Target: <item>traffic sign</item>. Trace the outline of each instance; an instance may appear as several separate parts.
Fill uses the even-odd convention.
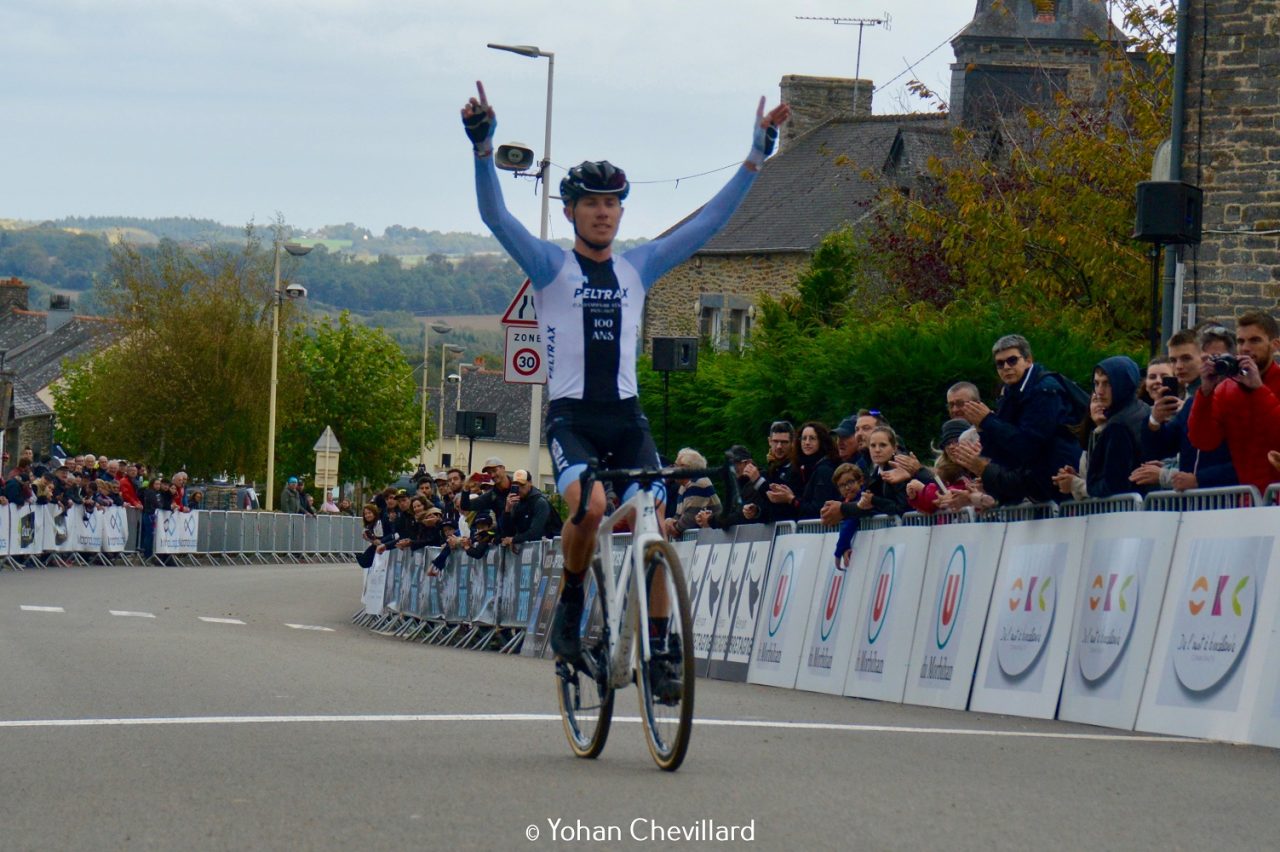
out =
[[[508,327],[537,327],[538,320],[533,300],[533,292],[530,279],[525,278],[512,301],[502,316],[501,324]]]
[[[504,377],[507,383],[543,384],[546,380],[546,359],[540,331],[526,327],[509,325],[506,330],[505,364]]]

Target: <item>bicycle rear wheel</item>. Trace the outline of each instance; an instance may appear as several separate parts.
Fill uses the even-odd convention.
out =
[[[587,759],[596,758],[604,749],[610,729],[614,703],[614,689],[609,684],[609,648],[607,612],[599,557],[592,564],[592,582],[587,583],[582,634],[582,657],[578,663],[560,661],[556,662],[557,693],[565,734],[576,757]]]
[[[673,548],[665,542],[653,542],[646,547],[644,555],[644,576],[651,612],[656,597],[667,601],[669,610],[668,651],[656,662],[664,668],[661,677],[655,677],[654,665],[644,659],[641,647],[638,676],[641,717],[650,753],[657,765],[665,771],[676,771],[684,759],[690,740],[693,716],[695,676],[691,608],[682,567]],[[648,629],[648,625],[640,625],[640,629]]]

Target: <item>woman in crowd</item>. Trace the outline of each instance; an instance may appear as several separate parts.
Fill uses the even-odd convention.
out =
[[[1091,400],[1089,416],[1079,429],[1081,441],[1085,451],[1082,455],[1079,472],[1070,466],[1062,467],[1054,478],[1054,482],[1062,493],[1078,500],[1091,497],[1098,498],[1135,491],[1129,475],[1141,462],[1141,432],[1150,413],[1150,406],[1136,398],[1141,376],[1137,364],[1126,356],[1116,356],[1102,360],[1094,369],[1094,393]]]
[[[1161,395],[1159,390],[1162,386],[1162,380],[1166,377],[1175,377],[1172,363],[1169,358],[1164,356],[1158,356],[1149,360],[1141,388],[1138,393],[1138,398],[1149,406]]]
[[[884,475],[894,471],[893,460],[898,450],[899,442],[895,431],[890,426],[878,426],[869,433],[867,447],[873,466],[870,478],[861,494],[858,504],[859,509],[869,514],[902,515],[908,510],[907,482],[896,483],[886,479]]]
[[[375,553],[384,551],[390,539],[383,524],[382,515],[376,503],[369,502],[364,505],[362,512],[363,530],[361,535],[367,546],[363,553],[358,556],[357,561],[362,568],[371,567]]]
[[[826,502],[840,499],[832,478],[839,461],[835,443],[829,429],[820,422],[810,421],[800,426],[798,444],[793,445],[790,484],[772,483],[766,496],[773,505],[774,515],[778,520],[798,520],[818,518],[821,508]]]
[[[717,517],[721,511],[721,502],[710,479],[704,476],[694,479],[676,479],[679,486],[675,502],[675,516],[665,520],[668,535],[678,537],[686,531],[708,525],[710,518]],[[706,469],[707,462],[704,456],[692,448],[682,448],[676,456],[675,467],[695,469]],[[698,523],[701,514],[704,522]]]
[[[937,456],[933,469],[937,482],[927,484],[915,478],[906,483],[906,492],[911,509],[930,515],[939,509],[939,498],[947,492],[968,492],[970,483],[974,481],[969,472],[951,452],[960,442],[961,438],[971,427],[967,420],[959,419],[947,420],[942,428]]]

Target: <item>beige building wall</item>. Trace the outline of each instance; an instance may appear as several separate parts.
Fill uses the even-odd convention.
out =
[[[737,296],[754,305],[763,293],[775,298],[796,291],[798,278],[809,266],[810,254],[795,252],[752,255],[697,255],[674,269],[654,284],[646,299],[644,334],[644,349],[649,352],[653,336],[699,336],[699,321],[702,305],[715,302],[714,296]]]

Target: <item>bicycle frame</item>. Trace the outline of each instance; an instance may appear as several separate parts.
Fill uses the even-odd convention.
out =
[[[630,683],[635,664],[649,661],[650,653],[648,630],[638,630],[641,640],[635,654],[632,648],[636,625],[648,625],[648,608],[647,591],[643,582],[643,555],[649,543],[665,541],[658,522],[656,505],[650,488],[642,484],[635,494],[602,521],[597,533],[596,558],[601,559],[604,589],[597,591],[604,595],[606,603],[610,668],[610,687],[620,688]],[[613,567],[612,535],[615,527],[628,518],[634,519],[630,553],[615,578]],[[630,596],[632,592],[637,613],[632,615],[626,611]]]

